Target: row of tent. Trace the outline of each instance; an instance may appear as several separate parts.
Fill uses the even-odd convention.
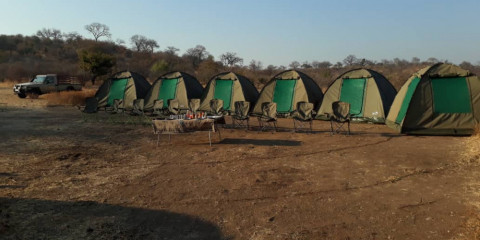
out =
[[[251,103],[251,115],[258,115],[262,113],[262,104],[275,101],[279,116],[288,116],[295,111],[299,102],[309,102],[315,105],[316,112],[315,119],[328,120],[333,111],[332,103],[336,101],[350,102],[350,114],[354,120],[386,124],[400,133],[446,135],[465,135],[472,134],[476,125],[480,123],[480,79],[475,75],[455,65],[439,63],[414,73],[403,86],[398,93],[390,82],[378,72],[368,69],[357,69],[346,72],[332,82],[324,94],[312,78],[301,72],[294,70],[288,70],[275,75],[263,88],[259,93],[253,84],[245,77],[232,72],[222,73],[212,77],[204,89],[195,77],[183,72],[172,72],[159,77],[152,85],[141,75],[131,72],[119,72],[103,83],[95,95],[98,101],[98,107],[107,107],[113,104],[114,99],[123,99],[125,109],[133,108],[133,99],[144,99],[144,109],[148,111],[153,109],[154,101],[162,99],[166,109],[170,99],[176,99],[181,109],[188,110],[189,99],[201,99],[199,111],[210,111],[209,102],[213,99],[221,99],[224,103],[223,108],[228,112],[234,112],[234,103],[238,101],[247,101]]]

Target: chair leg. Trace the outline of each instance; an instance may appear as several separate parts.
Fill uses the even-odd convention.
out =
[[[333,122],[334,121],[330,120],[331,128],[331,135],[334,135]]]
[[[350,135],[350,121],[348,121],[348,135]]]

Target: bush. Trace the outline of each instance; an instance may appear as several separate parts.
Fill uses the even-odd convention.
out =
[[[52,106],[59,105],[70,106],[85,105],[85,99],[89,97],[93,97],[95,94],[96,90],[94,89],[84,89],[81,91],[68,91],[51,93],[43,95],[41,97],[47,100],[47,105]]]

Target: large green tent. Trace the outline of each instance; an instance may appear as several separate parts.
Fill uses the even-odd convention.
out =
[[[454,65],[448,64],[440,63],[429,67],[425,68],[412,75],[403,86],[398,93],[393,103],[389,114],[386,121],[388,126],[402,133],[415,134],[442,135],[468,135],[473,133],[475,127],[480,121],[480,81],[478,77],[466,70]]]
[[[188,108],[189,100],[196,98],[201,98],[203,92],[203,88],[196,78],[188,74],[183,72],[175,71],[163,75],[156,80],[153,84],[150,90],[147,94],[145,98],[144,104],[144,109],[147,111],[152,110],[154,105],[154,101],[162,99],[165,108],[169,107],[168,106],[168,100],[174,99],[178,100],[179,104],[179,108],[184,110]]]
[[[397,92],[393,86],[384,76],[377,72],[369,69],[360,68],[349,71],[343,74],[334,81],[326,91],[321,105],[317,111],[316,119],[329,120],[329,115],[333,114],[332,103],[336,101],[341,101],[350,103],[350,113],[353,120],[380,123],[384,123],[393,101]]]
[[[213,99],[219,99],[223,100],[223,106],[224,110],[231,112],[235,112],[235,101],[246,101],[250,102],[250,105],[253,106],[257,100],[259,94],[257,90],[250,80],[243,76],[232,72],[224,72],[226,73],[221,73],[211,78],[207,85],[203,95],[199,110],[204,111],[210,111],[210,101]]]
[[[123,71],[117,73],[113,75],[102,84],[96,92],[95,97],[98,101],[98,107],[112,107],[115,99],[123,99],[123,108],[128,109],[133,109],[133,100],[143,98],[151,87],[150,83],[142,76],[138,73],[127,71]]]
[[[276,75],[264,86],[254,107],[252,113],[259,116],[262,112],[262,104],[268,102],[273,102],[277,103],[277,111],[280,116],[289,116],[292,112],[296,110],[299,102],[309,102],[316,105],[321,103],[323,96],[323,94],[321,90],[314,80],[302,72],[294,70],[287,70]]]

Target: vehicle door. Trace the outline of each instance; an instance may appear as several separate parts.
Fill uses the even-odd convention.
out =
[[[41,92],[44,93],[54,92],[57,91],[56,80],[54,76],[47,76],[44,82],[44,84],[42,88],[41,87]]]

